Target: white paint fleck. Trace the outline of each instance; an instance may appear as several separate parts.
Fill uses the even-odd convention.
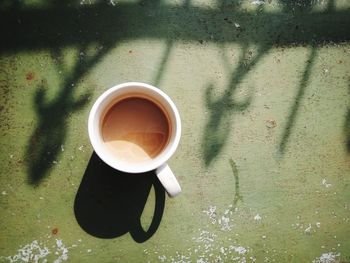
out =
[[[319,228],[320,228],[321,224],[320,222],[316,222],[316,227]]]
[[[64,149],[64,146],[62,144],[61,146],[61,150],[63,153]]]
[[[165,255],[161,255],[159,257],[158,255],[158,259],[162,262],[165,262],[167,258]]]
[[[11,263],[16,262],[33,262],[38,263],[40,259],[44,259],[50,252],[48,248],[36,240],[35,240],[30,243],[24,246],[19,249],[18,250],[16,255],[7,257],[7,258]]]
[[[217,218],[216,210],[216,206],[210,206],[208,210],[201,211],[204,213],[208,215],[210,220],[211,220],[211,223],[214,224],[216,223],[216,216]]]
[[[213,234],[215,233],[211,233],[208,231],[202,230],[204,231],[201,231],[200,236],[197,238],[195,238],[196,242],[202,242],[207,244],[211,242],[213,242],[217,235]]]
[[[53,261],[53,263],[62,263],[60,262],[68,260],[68,248],[63,244],[62,240],[58,239],[56,239],[56,248],[57,246],[56,252],[58,252],[60,254],[58,258]]]
[[[257,261],[252,255],[249,247],[245,247],[238,243],[237,237],[239,236],[238,233],[230,233],[236,238],[228,238],[231,244],[230,246],[223,246],[221,237],[222,231],[231,231],[232,225],[236,216],[241,217],[243,214],[245,210],[240,209],[242,214],[236,214],[238,210],[233,208],[234,207],[231,203],[227,208],[223,210],[223,213],[219,215],[216,206],[210,205],[209,208],[203,211],[209,218],[209,222],[203,227],[198,229],[198,234],[192,237],[194,247],[186,249],[182,254],[181,251],[176,251],[174,255],[163,254],[157,250],[151,251],[152,254],[157,254],[158,260],[160,262],[182,263],[193,262],[197,263],[228,262],[235,262],[244,263]],[[251,209],[248,215],[251,216]],[[187,251],[193,251],[192,253]]]
[[[230,218],[228,217],[222,216],[221,219],[221,230],[228,231],[232,229],[233,225],[231,224],[230,223]]]
[[[52,246],[53,250],[52,253],[47,246],[41,242],[35,240],[19,249],[17,254],[13,256],[6,257],[11,263],[18,262],[32,262],[36,263],[41,262],[47,262],[46,256],[51,254],[59,256],[51,262],[56,263],[60,263],[64,261],[68,260],[68,248],[63,244],[62,240],[56,240],[56,244]]]
[[[313,263],[333,263],[338,262],[337,258],[340,257],[340,253],[328,252],[329,253],[324,253],[318,258],[317,258],[311,262]]]
[[[252,256],[250,256],[250,260],[251,258],[252,262],[255,262],[256,260],[256,258]]]
[[[254,217],[254,220],[259,221],[261,221],[262,217],[258,214]]]
[[[304,231],[305,233],[310,234],[311,232],[311,224],[309,224],[309,225]]]
[[[322,185],[323,185],[327,188],[331,187],[333,185],[329,183],[326,182],[328,181],[324,178],[322,181]]]
[[[109,3],[113,6],[115,6],[118,2],[114,0],[109,0]]]
[[[251,4],[260,6],[261,5],[265,4],[265,1],[263,0],[255,0],[251,2]]]
[[[92,249],[87,249],[87,253],[91,253],[92,251]]]
[[[237,252],[239,254],[245,254],[247,251],[247,249],[241,246],[237,247],[234,247],[235,252]]]
[[[2,191],[2,195],[7,195],[7,192],[6,191]]]

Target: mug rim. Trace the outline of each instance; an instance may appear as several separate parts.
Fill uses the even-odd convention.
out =
[[[97,98],[92,107],[89,114],[88,123],[88,131],[90,142],[94,150],[99,157],[107,164],[113,168],[117,170],[129,173],[141,173],[150,171],[156,169],[166,163],[174,153],[179,145],[181,134],[181,122],[180,115],[177,108],[175,104],[167,94],[158,88],[149,84],[144,83],[140,82],[126,82],[119,84],[115,85],[105,91]],[[113,93],[118,90],[126,88],[131,86],[138,87],[148,89],[159,94],[169,105],[175,117],[175,121],[174,138],[172,142],[167,146],[165,152],[162,152],[157,158],[150,161],[143,165],[133,165],[132,163],[128,164],[126,162],[122,162],[115,158],[112,158],[112,156],[104,153],[106,152],[97,140],[95,132],[94,121],[95,120],[97,111],[100,109],[100,105]]]

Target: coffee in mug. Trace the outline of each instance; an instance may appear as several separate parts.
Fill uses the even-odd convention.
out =
[[[107,110],[102,120],[102,134],[103,142],[111,153],[118,159],[132,164],[137,163],[150,161],[159,155],[168,143],[170,130],[168,118],[162,108],[149,98],[143,97],[130,97],[120,99],[112,104]]]

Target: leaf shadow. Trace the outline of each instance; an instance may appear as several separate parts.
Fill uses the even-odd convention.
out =
[[[234,98],[239,90],[238,88],[243,79],[268,51],[270,47],[268,46],[264,46],[255,53],[257,53],[254,57],[247,47],[242,48],[241,56],[236,69],[232,73],[230,81],[223,93],[219,98],[214,99],[214,88],[212,84],[208,85],[205,90],[205,103],[206,107],[209,112],[209,117],[204,130],[201,146],[205,165],[209,166],[215,158],[219,155],[228,139],[232,128],[234,113],[240,113],[247,109],[251,105],[253,98],[253,92],[252,87],[246,96],[243,101],[238,101]],[[247,54],[249,54],[249,59],[247,59]]]
[[[67,135],[67,122],[71,114],[84,108],[87,104],[93,91],[88,90],[83,94],[76,98],[75,92],[79,81],[109,50],[108,46],[101,50],[99,50],[92,56],[82,62],[78,55],[86,52],[86,46],[82,45],[78,51],[74,67],[69,71],[61,58],[61,52],[56,50],[52,52],[57,61],[57,71],[63,73],[64,79],[62,87],[54,98],[50,100],[47,99],[47,91],[51,88],[46,79],[42,79],[34,96],[33,103],[38,120],[35,128],[28,142],[25,155],[25,159],[28,173],[28,183],[35,186],[39,185],[43,178],[48,175],[51,168],[58,163],[58,158],[62,151],[62,147]]]

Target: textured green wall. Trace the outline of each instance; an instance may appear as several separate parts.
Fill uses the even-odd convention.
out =
[[[0,25],[4,39],[0,44],[0,254],[0,262],[21,262],[32,254],[31,262],[64,262],[276,262],[350,262],[350,115],[349,111],[350,55],[350,6],[348,1],[223,1],[84,1],[79,2],[59,1],[5,1],[0,6]],[[179,148],[169,163],[183,188],[182,194],[173,199],[167,197],[152,173],[140,176],[125,175],[109,169],[94,154],[87,135],[87,117],[94,100],[107,88],[124,81],[141,81],[156,85],[171,96],[178,107],[182,118],[183,132]],[[147,233],[139,229],[139,218],[144,229],[151,228]]]

